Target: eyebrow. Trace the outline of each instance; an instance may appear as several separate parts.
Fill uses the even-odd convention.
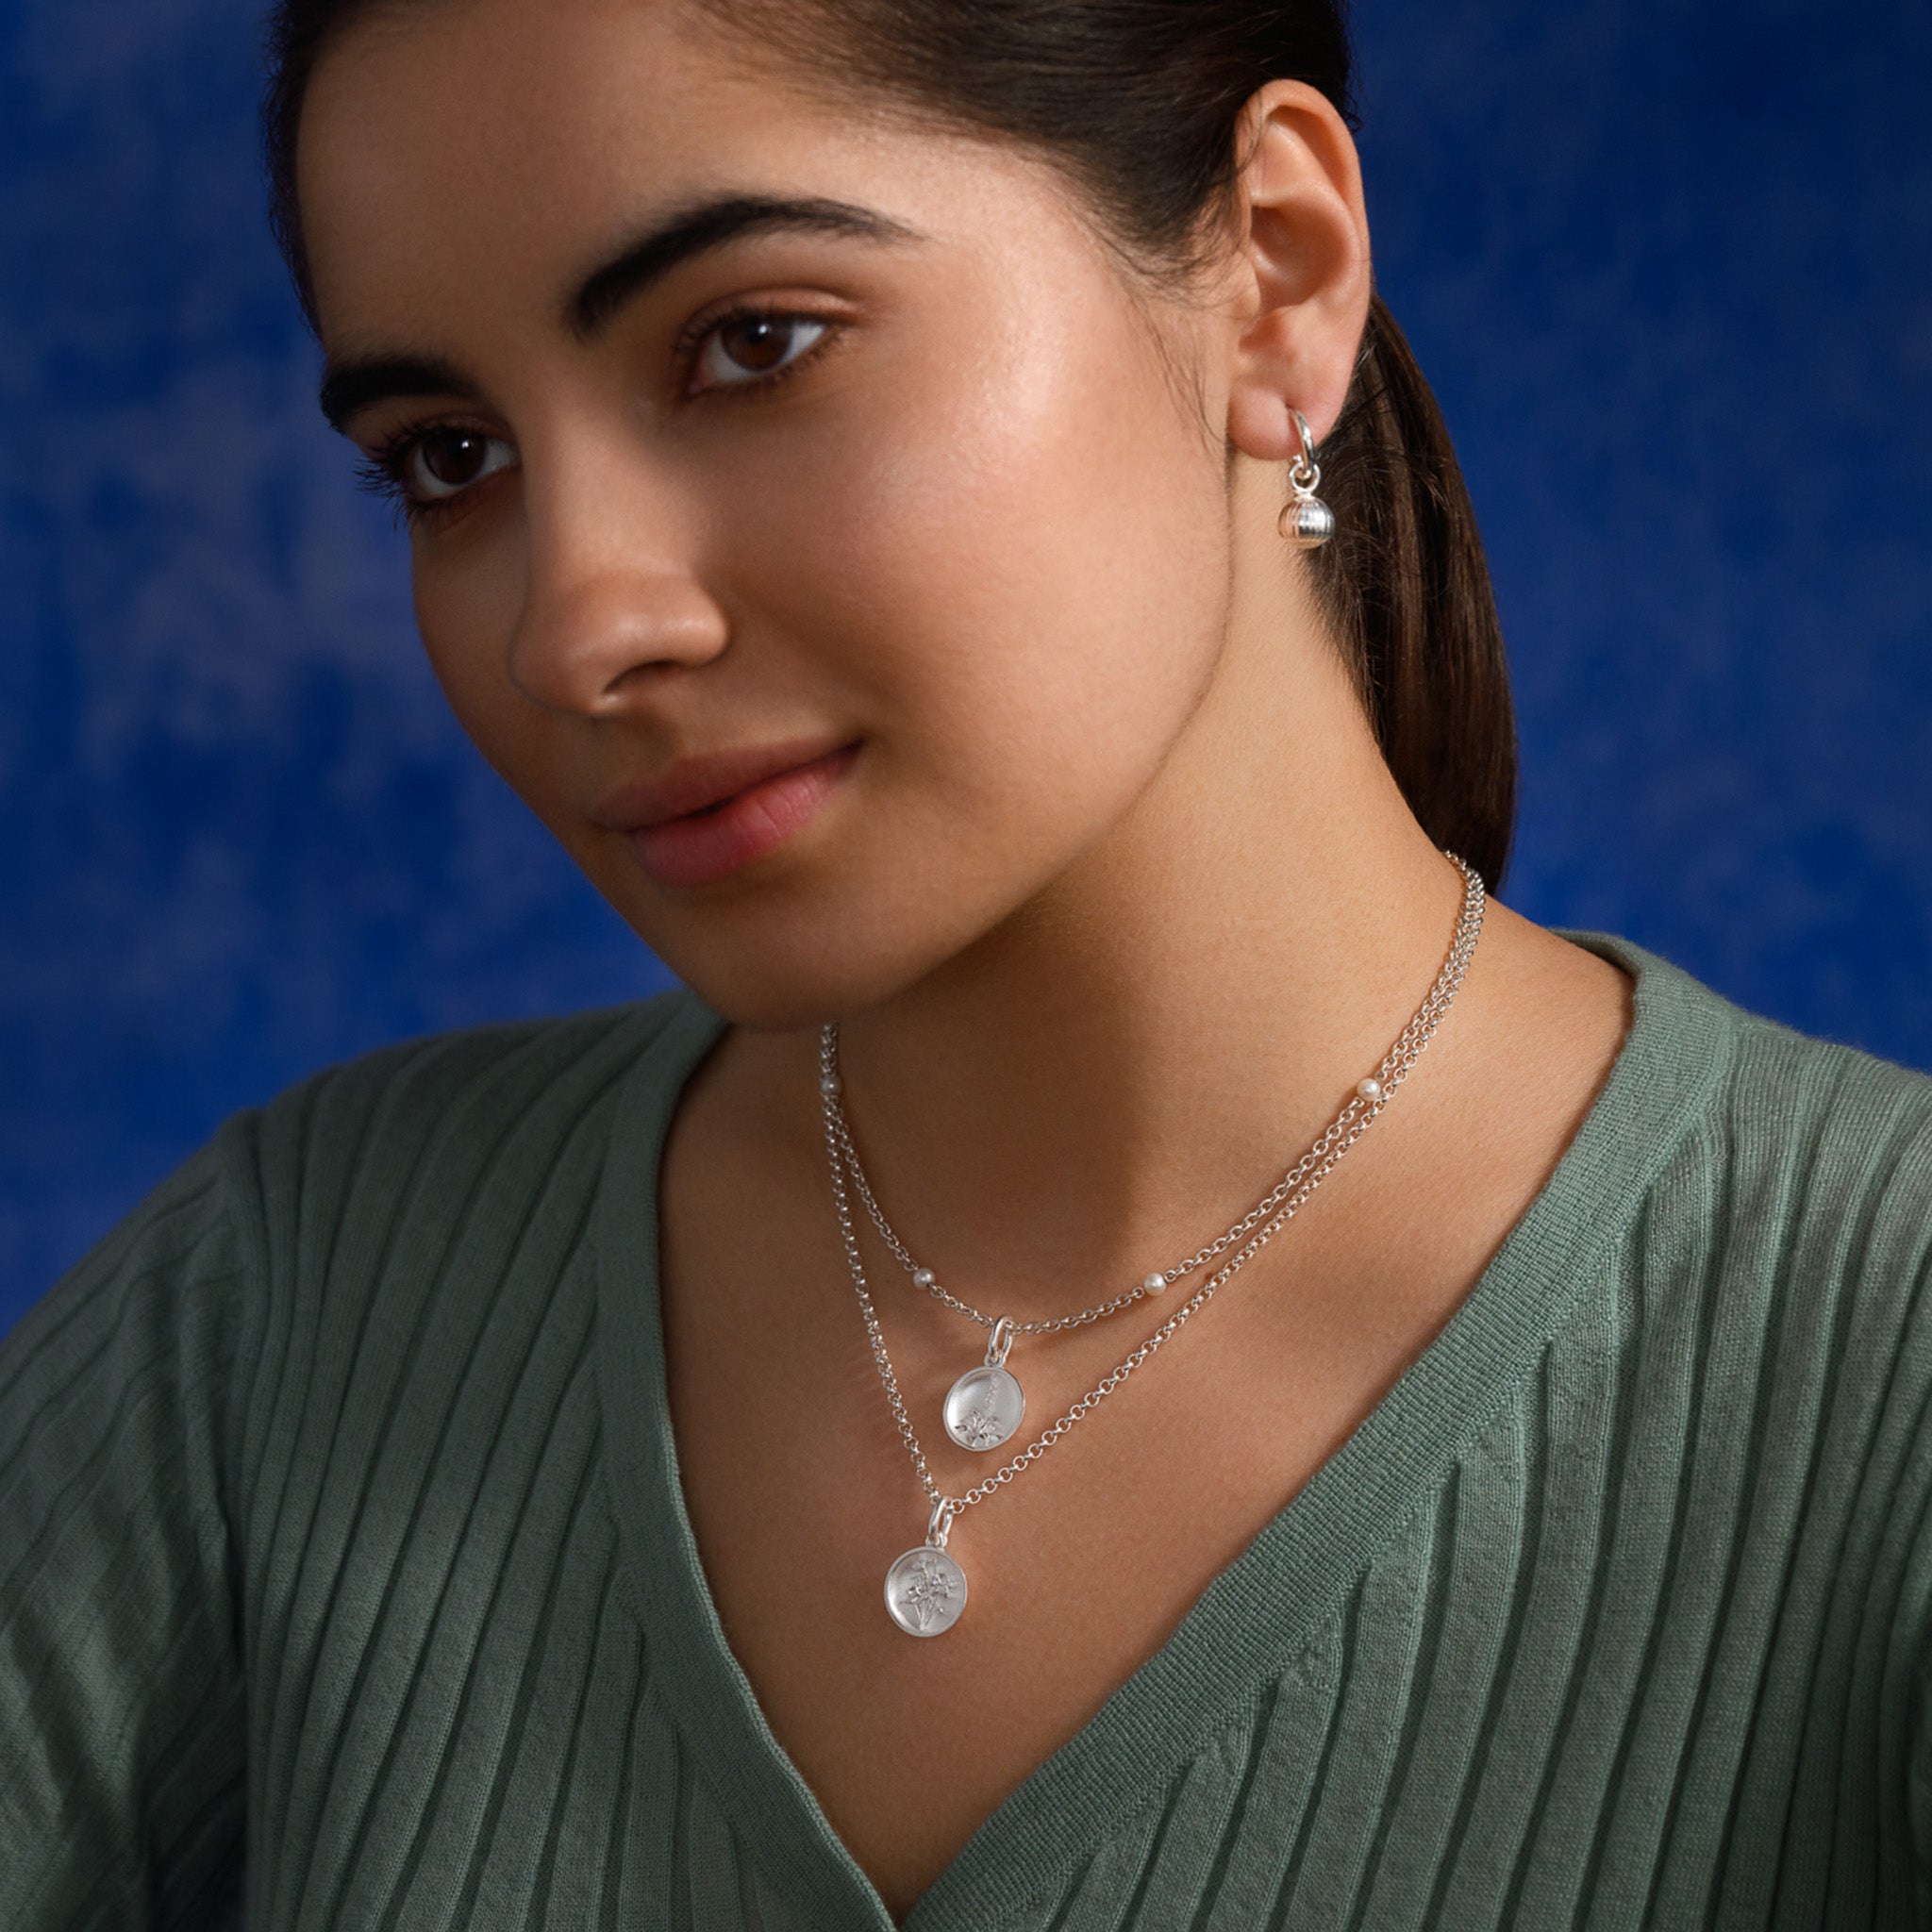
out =
[[[591,341],[621,309],[679,264],[748,235],[779,232],[808,232],[894,242],[927,239],[920,231],[874,209],[832,199],[734,194],[706,199],[676,210],[589,273],[564,307],[563,324],[579,341]],[[481,389],[453,364],[434,356],[375,355],[329,364],[318,398],[323,414],[339,433],[355,415],[381,401],[435,394],[480,402]]]
[[[334,429],[341,432],[351,418],[376,403],[399,397],[446,394],[469,401],[481,401],[479,387],[450,363],[432,356],[391,356],[354,358],[328,365],[317,397],[323,414]]]
[[[917,230],[868,208],[830,199],[736,194],[703,201],[673,212],[665,221],[636,239],[586,276],[566,307],[566,324],[580,342],[591,341],[620,309],[682,262],[752,233],[811,232],[896,242],[926,239]]]

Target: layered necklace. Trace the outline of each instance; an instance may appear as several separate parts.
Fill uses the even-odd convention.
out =
[[[1129,1375],[1291,1219],[1389,1102],[1426,1045],[1462,982],[1480,933],[1486,897],[1481,878],[1459,856],[1448,855],[1464,878],[1464,894],[1451,946],[1429,993],[1374,1072],[1362,1077],[1322,1134],[1265,1195],[1227,1229],[1186,1259],[1154,1272],[1110,1299],[1053,1320],[1020,1322],[1006,1314],[991,1315],[950,1293],[892,1230],[867,1179],[841,1102],[836,1023],[820,1032],[820,1092],[833,1191],[844,1251],[886,1395],[930,1507],[925,1540],[895,1559],[885,1575],[887,1610],[900,1628],[914,1636],[934,1637],[954,1626],[967,1601],[967,1574],[946,1546],[954,1519],[1027,1469]],[[999,1449],[1018,1431],[1026,1410],[1024,1388],[1007,1361],[1016,1339],[1076,1328],[1165,1294],[1172,1286],[1219,1262],[1188,1300],[1024,1451],[960,1496],[945,1495],[932,1476],[899,1390],[867,1283],[847,1187],[848,1175],[871,1222],[913,1285],[990,1332],[981,1361],[959,1374],[945,1397],[941,1419],[947,1434],[959,1447],[981,1454]]]

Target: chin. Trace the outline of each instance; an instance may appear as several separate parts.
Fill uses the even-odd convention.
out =
[[[794,893],[745,895],[733,904],[695,908],[677,920],[634,918],[626,906],[617,907],[647,947],[708,1006],[733,1024],[754,1031],[787,1032],[841,1020],[891,999],[938,970],[974,942],[978,929],[960,931],[955,920],[921,919],[918,908],[901,906],[899,919],[881,919],[876,897],[863,915],[825,903],[833,895]]]

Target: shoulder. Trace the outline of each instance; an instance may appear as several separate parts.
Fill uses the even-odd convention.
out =
[[[1726,1051],[1691,1153],[1722,1186],[1731,1237],[1785,1257],[1803,1277],[1839,1282],[1911,1281],[1922,1275],[1932,1249],[1932,1076],[1845,1043],[1807,1035],[1707,992],[1707,1000],[1724,1008]]]
[[[0,1420],[27,1428],[46,1403],[67,1402],[89,1377],[97,1407],[122,1383],[163,1376],[216,1421],[238,1415],[250,1381],[352,1359],[366,1368],[412,1356],[415,1331],[372,1321],[372,1310],[446,1309],[458,1326],[488,1320],[496,1285],[511,1274],[535,1304],[579,1247],[620,1094],[627,1088],[648,1103],[696,1053],[653,1054],[675,1030],[689,1029],[692,1047],[721,1023],[687,988],[638,1002],[558,1018],[453,1031],[387,1047],[323,1070],[228,1121],[114,1227],[21,1320],[0,1354]]]
[[[1611,1374],[1624,1389],[1626,1468],[1642,1474],[1625,1497],[1647,1496],[1686,1604],[1715,1578],[1720,1657],[1752,1657],[1748,1713],[1770,1766],[1781,1753],[1804,1790],[1828,1793],[1855,1759],[1900,1840],[1932,1861],[1932,1075],[1844,1043],[1806,1034],[1740,1007],[1657,956],[1614,941],[1603,947],[1638,969],[1639,1025],[1652,1022],[1642,1058],[1647,1081],[1665,1084],[1681,1072],[1687,1099],[1614,1255]]]
[[[630,1005],[550,1019],[447,1032],[383,1048],[321,1071],[228,1121],[115,1226],[16,1325],[0,1355],[0,1404],[18,1419],[36,1407],[28,1390],[72,1387],[79,1373],[169,1371],[190,1383],[243,1382],[270,1357],[358,1324],[399,1277],[480,1291],[484,1248],[496,1268],[548,1191],[577,1214],[595,1184],[618,1090],[671,1029],[717,1022],[681,987]],[[470,1233],[469,1267],[451,1266],[452,1246]]]
[[[593,1131],[608,1113],[617,1087],[666,1031],[705,1012],[689,989],[675,988],[638,1002],[558,1017],[447,1031],[391,1045],[322,1070],[232,1122],[225,1130],[251,1169],[255,1191],[271,1210],[340,1193],[360,1176],[379,1174],[391,1185],[430,1166],[442,1174],[500,1159],[506,1141],[556,1143]]]
[[[1850,1045],[1802,1034],[1762,1016],[1737,1011],[1725,1068],[1692,1149],[1702,1195],[1721,1216],[1721,1278],[1761,1302],[1795,1369],[1813,1367],[1822,1384],[1821,1418],[1840,1415],[1854,1436],[1881,1424],[1917,1429],[1932,1388],[1932,1077]]]
[[[1740,1425],[1771,1413],[1821,1444],[1840,1429],[1840,1447],[1866,1439],[1874,1428],[1918,1430],[1932,1390],[1932,1076],[1842,1042],[1806,1034],[1739,1006],[1665,958],[1611,935],[1573,935],[1637,974],[1636,1020],[1611,1081],[1621,1098],[1616,1160],[1637,1184],[1637,1210],[1624,1224],[1616,1257],[1640,1345],[1689,1350],[1707,1401],[1733,1410]]]
[[[1649,1182],[1619,1258],[1639,1315],[1632,1333],[1640,1347],[1695,1361],[1702,1430],[1740,1431],[1759,1446],[1774,1438],[1851,1507],[1914,1515],[1932,1491],[1932,1076],[1842,1042],[1808,1035],[1740,1007],[1658,957],[1621,941],[1619,953],[1638,968],[1639,1024],[1650,1006],[1649,1062],[1664,1079],[1680,1070],[1694,1098]]]
[[[1836,1275],[1923,1268],[1932,1239],[1932,1075],[1841,1042],[1808,1035],[1738,1005],[1675,964],[1630,941],[1601,934],[1568,934],[1625,965],[1637,976],[1637,1019],[1628,1050],[1643,1059],[1650,1080],[1680,1085],[1687,1104],[1653,1191],[1652,1210],[1680,1219],[1702,1238],[1791,1257],[1801,1249]]]
[[[458,1109],[469,1120],[523,1108],[549,1094],[569,1094],[625,1070],[695,1001],[687,989],[675,988],[641,1001],[565,1015],[444,1031],[391,1044],[319,1070],[244,1117],[269,1132],[290,1132],[297,1123],[356,1123],[390,1135],[430,1132]]]

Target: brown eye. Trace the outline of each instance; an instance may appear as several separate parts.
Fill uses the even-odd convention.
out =
[[[727,318],[706,335],[696,364],[707,386],[740,387],[751,379],[776,372],[810,348],[829,331],[829,324],[804,315],[749,314]]]
[[[788,320],[761,316],[739,318],[720,328],[719,338],[726,355],[740,368],[761,374],[782,362],[793,330]]]
[[[408,480],[419,500],[444,501],[508,464],[512,454],[507,441],[458,426],[431,429],[417,439],[407,463]]]

